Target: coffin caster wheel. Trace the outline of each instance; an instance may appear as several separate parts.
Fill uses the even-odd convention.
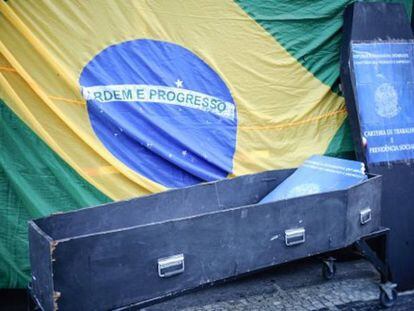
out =
[[[398,294],[395,288],[397,284],[387,283],[385,284],[381,284],[380,287],[380,303],[383,307],[387,308],[392,307],[395,303],[398,297]]]
[[[336,265],[333,258],[326,260],[323,261],[322,268],[322,275],[325,280],[329,280],[333,279],[336,273]]]

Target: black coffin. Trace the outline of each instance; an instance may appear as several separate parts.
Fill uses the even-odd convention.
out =
[[[363,236],[380,228],[381,177],[372,175],[367,181],[347,190],[313,195],[265,204],[254,204],[290,175],[294,170],[279,170],[244,176],[232,179],[209,183],[85,209],[35,220],[29,223],[30,258],[32,269],[32,292],[38,304],[45,310],[103,310],[126,307],[150,302],[213,282],[289,261],[348,246]]]
[[[367,151],[362,142],[362,134],[359,112],[359,105],[366,104],[357,102],[355,70],[351,60],[351,45],[355,42],[375,43],[380,42],[398,42],[402,40],[414,40],[407,14],[403,5],[394,3],[371,3],[357,2],[347,7],[344,14],[344,32],[341,53],[341,81],[346,103],[356,153],[358,160],[364,161],[369,172],[382,175],[383,183],[382,206],[382,213],[383,225],[391,229],[389,245],[389,261],[392,280],[397,283],[400,291],[414,288],[414,234],[413,230],[414,216],[414,176],[413,159],[406,161],[392,161],[385,163],[368,163],[367,158]],[[372,105],[374,110],[374,103],[367,103]]]

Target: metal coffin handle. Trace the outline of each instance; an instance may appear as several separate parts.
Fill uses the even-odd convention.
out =
[[[294,228],[296,229],[291,229],[285,230],[285,242],[286,246],[291,246],[301,244],[305,242],[305,228]]]
[[[372,212],[370,208],[366,208],[362,210],[361,210],[359,214],[360,214],[360,224],[363,225],[371,221],[372,217]]]
[[[158,259],[158,273],[159,277],[164,278],[170,277],[181,273],[184,272],[185,268],[184,259],[184,255],[182,254],[177,254],[179,255],[175,255],[168,257]]]

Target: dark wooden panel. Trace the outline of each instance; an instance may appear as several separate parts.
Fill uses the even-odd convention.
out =
[[[390,266],[393,279],[401,290],[414,288],[414,234],[412,228],[414,221],[414,172],[412,163],[386,163],[374,165],[367,163],[365,151],[361,141],[361,131],[357,108],[356,96],[354,91],[355,85],[353,69],[350,65],[350,47],[351,41],[361,41],[370,42],[383,41],[410,40],[414,39],[404,6],[400,4],[384,3],[369,3],[357,2],[347,7],[344,14],[344,28],[343,41],[341,49],[341,83],[346,102],[357,159],[366,163],[370,173],[383,175],[382,210],[383,225],[391,229],[390,238]]]
[[[52,267],[51,256],[51,241],[33,222],[29,222],[29,245],[31,268],[33,292],[35,293],[35,300],[47,310],[53,310],[53,292],[54,294],[53,285]]]

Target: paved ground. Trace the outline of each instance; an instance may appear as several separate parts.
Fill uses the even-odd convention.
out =
[[[396,311],[405,311],[414,310],[414,291],[401,294],[395,304],[392,308],[385,310]],[[359,311],[370,311],[383,310],[378,307],[378,301],[370,301],[368,302],[357,302],[351,303],[337,307],[338,310]]]
[[[146,311],[163,310],[181,310],[190,311],[247,310],[251,311],[258,310],[284,310],[288,311],[319,310],[362,310],[366,311],[381,310],[378,299],[380,293],[378,288],[379,276],[369,263],[363,260],[337,262],[337,275],[332,281],[325,281],[321,275],[321,263],[315,260],[306,260],[282,266],[231,282],[203,289],[145,308]],[[414,292],[399,296],[398,302],[394,308],[387,310],[414,310]]]

